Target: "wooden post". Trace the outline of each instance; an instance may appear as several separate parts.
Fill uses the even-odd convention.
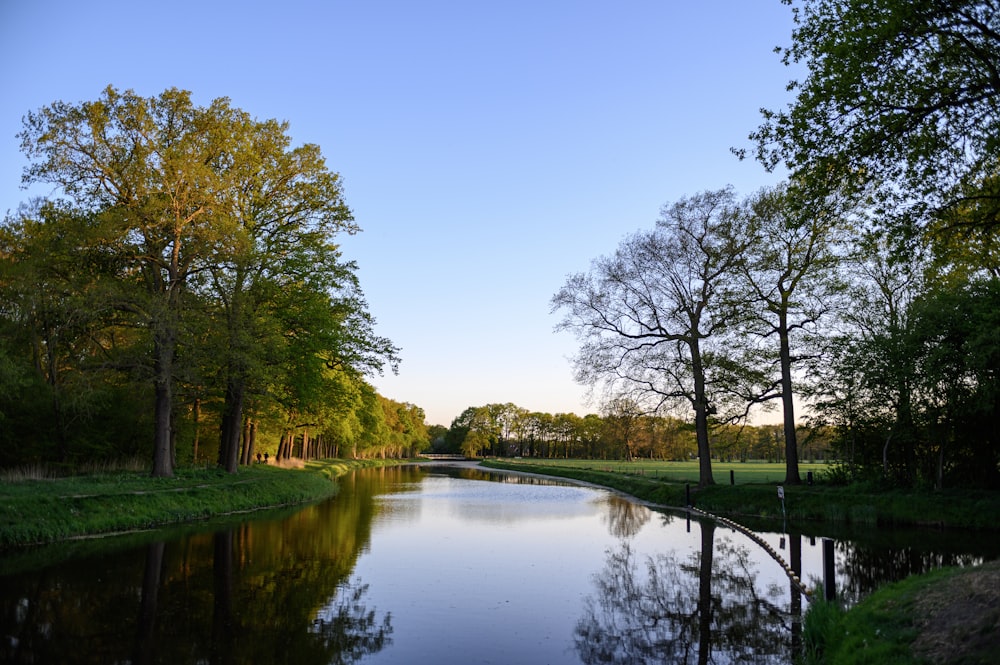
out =
[[[834,540],[825,537],[822,542],[823,550],[823,566],[824,596],[827,601],[832,601],[836,598],[835,579],[835,569]]]

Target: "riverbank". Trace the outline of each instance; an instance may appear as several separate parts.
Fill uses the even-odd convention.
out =
[[[811,603],[804,619],[804,665],[859,665],[879,662],[903,665],[993,662],[1000,645],[1000,560],[965,568],[944,568],[882,587],[854,607],[847,609],[838,601],[828,602],[818,599]],[[784,487],[790,518],[820,520],[836,523],[935,525],[944,528],[997,529],[998,497],[989,493],[935,493],[927,497],[908,493],[875,493],[835,487]],[[686,484],[631,474],[512,461],[485,460],[481,466],[568,479],[619,491],[658,506],[680,508],[686,506]],[[695,491],[692,503],[707,511],[743,519],[781,518],[774,485],[721,485]],[[979,513],[971,517],[962,511]]]
[[[837,604],[821,601],[811,604],[804,621],[804,665],[852,665],[866,663],[891,663],[902,665],[967,663],[972,664],[995,662],[1000,644],[1000,560],[974,567],[940,569],[926,574],[913,576],[881,588],[847,612]]]
[[[151,478],[147,472],[121,471],[62,478],[28,479],[0,484],[0,551],[64,540],[152,529],[230,515],[311,502],[333,496],[337,491],[336,478],[354,469],[400,463],[393,460],[324,460],[305,464],[302,468],[289,468],[260,464],[241,468],[238,474],[229,474],[215,468],[179,468],[173,478]]]
[[[560,465],[558,461],[540,463],[521,460],[503,460],[489,459],[481,462],[484,467],[533,473],[582,481],[614,489],[650,503],[666,507],[683,508],[688,505],[688,489],[692,505],[708,512],[738,518],[781,520],[872,526],[916,526],[986,530],[1000,529],[996,516],[1000,514],[1000,493],[974,490],[914,491],[873,491],[855,486],[832,486],[823,484],[784,486],[784,502],[779,501],[776,490],[778,483],[719,484],[699,489],[695,483],[677,482],[668,478],[583,467],[578,465]]]

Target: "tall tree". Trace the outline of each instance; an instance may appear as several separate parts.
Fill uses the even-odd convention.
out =
[[[388,340],[376,336],[352,263],[343,261],[334,239],[336,233],[356,231],[338,176],[328,170],[317,145],[291,146],[285,122],[258,121],[219,98],[206,108],[193,105],[189,93],[171,89],[152,99],[108,87],[98,101],[73,105],[57,102],[25,117],[22,148],[32,161],[24,180],[55,183],[82,218],[94,221],[81,247],[114,262],[116,291],[105,300],[147,330],[152,343],[148,361],[155,393],[154,476],[173,474],[174,391],[181,369],[204,382],[210,372],[223,378],[223,406],[219,463],[232,472],[236,467],[248,390],[315,399],[325,373],[333,369],[364,374],[398,362],[397,350]],[[194,371],[192,359],[207,365]],[[208,344],[212,354],[197,349]]]
[[[734,284],[737,292],[734,297],[746,299],[750,316],[747,321],[747,335],[740,334],[733,342],[739,346],[755,338],[761,338],[768,347],[764,354],[753,353],[750,357],[767,362],[768,357],[775,358],[773,387],[762,396],[780,399],[782,404],[786,468],[785,484],[801,483],[798,465],[793,377],[794,369],[810,356],[809,345],[815,353],[820,321],[835,309],[834,297],[843,290],[838,270],[843,252],[839,241],[841,222],[836,210],[829,207],[803,204],[796,199],[795,191],[786,185],[762,191],[749,200],[747,226],[752,239],[741,267],[741,274]]]
[[[849,306],[841,312],[841,333],[830,338],[827,353],[821,362],[812,366],[808,394],[818,413],[830,419],[842,432],[843,456],[857,466],[879,468],[883,475],[912,478],[914,471],[912,457],[915,426],[913,405],[915,396],[916,356],[911,346],[913,325],[911,305],[925,289],[923,263],[919,255],[906,262],[894,257],[891,242],[882,234],[869,234],[858,240],[847,277],[850,281],[848,296]]]
[[[170,443],[174,369],[183,297],[190,278],[205,268],[204,260],[217,238],[213,213],[229,107],[227,99],[216,100],[208,109],[194,106],[188,92],[171,89],[152,99],[108,87],[99,100],[72,105],[59,101],[26,116],[20,137],[23,152],[33,161],[24,173],[24,181],[54,183],[73,204],[101,220],[94,242],[129,264],[122,276],[141,287],[129,293],[121,308],[139,317],[152,336],[151,364],[155,397],[155,425],[152,475],[167,476],[174,474]]]
[[[1000,280],[994,278],[957,284],[935,284],[911,306],[913,323],[911,347],[917,357],[916,391],[925,444],[919,452],[919,470],[940,489],[948,478],[965,484],[992,489],[1000,488],[1000,431],[996,425],[1000,420]]]
[[[732,407],[742,375],[718,340],[738,319],[734,312],[724,310],[723,285],[734,273],[746,249],[734,193],[729,189],[701,193],[663,207],[655,231],[637,233],[621,243],[614,255],[594,260],[590,272],[573,275],[552,299],[553,309],[566,311],[558,329],[574,331],[583,344],[574,360],[577,381],[589,386],[601,383],[641,402],[651,403],[651,410],[685,404],[694,412],[700,467],[700,485],[713,484],[708,420],[720,410]]]
[[[336,233],[358,230],[343,197],[339,177],[328,170],[318,147],[310,144],[293,148],[287,133],[288,125],[274,120],[256,121],[243,111],[232,111],[226,149],[225,187],[218,188],[216,209],[222,232],[211,263],[211,297],[221,306],[226,333],[222,349],[226,385],[221,434],[220,465],[235,472],[246,392],[252,379],[261,380],[260,361],[276,354],[269,342],[282,340],[280,336],[265,336],[261,330],[269,327],[260,317],[273,316],[271,300],[284,288],[284,282],[315,284],[319,288],[337,288],[344,278],[318,284],[307,276],[314,273],[342,276],[350,267],[335,263],[339,255],[333,242]]]
[[[46,404],[31,401],[27,393],[19,395],[21,415],[35,410],[40,416],[33,429],[34,453],[66,464],[83,452],[70,450],[74,432],[96,404],[108,397],[95,377],[98,367],[106,361],[108,336],[101,334],[110,321],[88,294],[94,294],[108,273],[100,258],[87,251],[91,220],[64,206],[37,201],[32,205],[22,206],[18,215],[0,224],[0,297],[6,305],[0,315],[11,326],[4,338],[13,346],[20,347],[24,372],[29,366],[34,368],[29,384],[44,388]],[[51,440],[55,449],[46,451]],[[89,367],[89,377],[83,373]]]
[[[641,406],[634,401],[626,397],[620,397],[609,400],[604,406],[604,413],[603,420],[608,439],[620,445],[625,460],[632,461],[636,456],[637,432],[643,413]]]
[[[1000,190],[997,179],[1000,158],[1000,54],[1000,4],[995,0],[782,0],[793,7],[795,25],[791,45],[782,51],[785,64],[805,65],[805,78],[788,85],[797,95],[788,110],[764,112],[764,123],[750,136],[757,144],[757,156],[769,169],[783,163],[797,176],[824,191],[871,183],[879,188],[885,212],[898,222],[922,224],[956,206],[975,205],[977,216],[963,221],[994,228],[1000,223]]]

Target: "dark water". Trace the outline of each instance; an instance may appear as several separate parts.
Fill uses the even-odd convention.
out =
[[[789,663],[799,644],[800,619],[809,602],[790,582],[782,566],[749,538],[721,525],[653,511],[602,491],[468,469],[397,467],[359,472],[342,480],[342,492],[332,501],[206,531],[162,533],[82,542],[17,553],[0,560],[0,662],[9,663],[467,663]],[[861,598],[882,583],[942,565],[969,564],[998,557],[998,537],[926,530],[863,533],[761,533],[763,538],[812,588],[822,575],[821,535],[836,537],[838,590],[849,599]]]

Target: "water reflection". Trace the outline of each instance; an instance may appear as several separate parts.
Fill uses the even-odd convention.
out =
[[[636,535],[651,518],[653,512],[646,507],[618,496],[612,495],[607,502],[608,511],[605,520],[610,534],[617,537],[626,538]]]
[[[367,607],[364,602],[369,586],[356,581],[347,583],[339,587],[337,595],[318,614],[311,629],[325,644],[327,652],[334,655],[330,665],[343,665],[359,661],[366,656],[380,651],[391,643],[390,635],[392,631],[391,616],[387,612],[380,621],[375,610]]]
[[[248,523],[232,529],[194,535],[171,542],[155,541],[138,550],[130,549],[70,561],[59,566],[2,578],[0,621],[0,661],[15,663],[304,663],[353,663],[391,644],[391,616],[366,603],[367,586],[349,578],[358,555],[367,542],[373,517],[370,492],[363,492],[364,478],[347,482],[354,494],[343,501],[308,507],[285,520]]]
[[[746,536],[710,521],[689,520],[635,504],[616,495],[539,478],[472,469],[383,468],[346,476],[336,499],[281,515],[193,534],[146,536],[144,541],[110,540],[35,550],[0,559],[0,663],[366,663],[435,663],[465,661],[572,663],[788,663],[798,651],[805,600],[770,556]],[[852,601],[886,582],[943,565],[970,564],[997,557],[1000,541],[997,535],[876,530],[836,534],[838,589]],[[760,532],[811,587],[821,575],[820,546],[812,534]]]
[[[772,586],[762,593],[755,583],[757,572],[748,548],[721,537],[716,543],[716,528],[713,522],[701,521],[701,550],[682,559],[676,551],[638,557],[629,541],[623,539],[617,549],[608,550],[604,569],[594,578],[595,593],[587,598],[584,612],[575,629],[575,645],[582,662],[623,664],[737,662],[760,663],[789,663],[792,647],[786,611],[780,604],[782,589]]]
[[[964,566],[977,565],[997,557],[995,545],[991,547],[988,538],[984,538],[984,543],[972,551],[956,551],[943,543],[935,543],[934,550],[913,543],[900,545],[896,547],[866,547],[856,543],[838,541],[835,545],[838,560],[837,569],[840,594],[849,602],[856,602],[886,583],[901,580],[913,574],[921,574],[946,566]]]

